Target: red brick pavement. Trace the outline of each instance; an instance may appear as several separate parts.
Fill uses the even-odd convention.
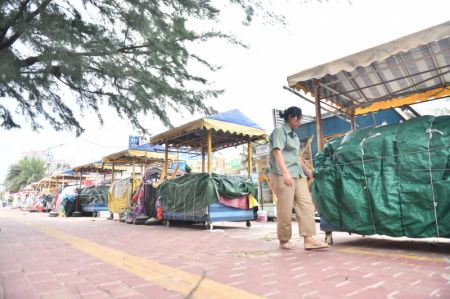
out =
[[[207,278],[269,298],[426,298],[450,298],[450,242],[444,239],[439,242],[373,237],[350,236],[345,233],[334,233],[335,245],[328,250],[319,252],[303,251],[301,241],[296,241],[300,248],[290,251],[278,250],[273,223],[257,223],[249,230],[241,223],[228,223],[212,232],[204,230],[201,226],[135,226],[108,220],[89,218],[50,218],[45,215],[2,209],[0,213],[0,298],[78,298],[180,298],[184,295],[166,290],[130,273],[103,262],[59,240],[49,237],[18,221],[13,217],[18,217],[51,227],[94,242],[197,275],[205,274]],[[357,253],[344,252],[349,248],[355,249]]]

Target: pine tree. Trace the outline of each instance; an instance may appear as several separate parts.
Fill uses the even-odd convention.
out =
[[[35,131],[41,128],[39,117],[43,116],[57,130],[74,130],[78,136],[84,130],[78,117],[74,115],[74,105],[80,106],[81,111],[94,111],[102,124],[101,103],[106,103],[113,107],[120,117],[127,118],[140,129],[144,129],[139,123],[137,115],[142,112],[156,115],[166,126],[171,124],[166,112],[169,107],[177,111],[184,108],[191,112],[210,113],[214,111],[203,103],[206,98],[218,96],[223,91],[207,89],[209,83],[206,78],[190,73],[187,69],[188,62],[195,61],[213,71],[217,68],[188,49],[188,43],[207,41],[212,38],[221,38],[240,45],[234,37],[217,31],[196,32],[187,25],[189,20],[205,20],[218,23],[221,11],[209,0],[167,0],[163,1],[147,0],[5,0],[0,2],[0,98],[16,101],[15,115],[10,106],[0,103],[0,126],[5,129],[20,127],[16,113],[25,117]],[[262,1],[266,4],[268,0],[227,0],[232,4],[242,8],[244,15],[244,23],[249,24],[256,12],[267,17],[277,19],[271,12],[263,8]],[[64,96],[63,90],[70,90],[77,102],[72,104]]]

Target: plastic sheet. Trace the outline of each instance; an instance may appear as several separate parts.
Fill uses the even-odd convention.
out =
[[[342,231],[358,233],[367,235],[378,234],[393,236],[424,237],[450,237],[450,116],[435,117],[425,116],[412,119],[401,124],[362,129],[331,140],[317,156],[317,162],[314,174],[315,179],[312,185],[312,193],[319,213],[328,223]]]

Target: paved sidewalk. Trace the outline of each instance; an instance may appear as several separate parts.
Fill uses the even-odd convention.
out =
[[[249,230],[244,223],[223,223],[216,225],[214,231],[206,231],[200,226],[137,226],[96,218],[51,218],[47,215],[0,208],[0,298],[238,298],[345,298],[450,298],[450,241],[445,239],[437,240],[415,240],[399,238],[365,237],[343,233],[334,233],[334,245],[326,251],[316,252],[303,250],[298,234],[294,236],[299,249],[288,251],[278,250],[274,223],[254,223]]]

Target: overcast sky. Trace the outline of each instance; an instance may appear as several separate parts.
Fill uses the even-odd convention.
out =
[[[241,26],[242,14],[236,15],[238,11],[234,9],[226,11],[222,29],[229,30],[250,46],[249,50],[219,42],[212,42],[202,45],[201,50],[211,63],[224,66],[221,70],[209,76],[215,87],[227,89],[219,99],[208,101],[219,112],[237,108],[265,129],[272,130],[272,120],[271,111],[274,107],[279,109],[294,105],[301,106],[305,114],[314,114],[314,107],[281,88],[287,84],[286,77],[302,70],[372,47],[449,20],[450,1],[416,0],[341,0],[330,1],[273,0],[274,10],[278,13],[285,16],[288,23],[285,27],[277,25],[264,25],[257,21],[248,27]],[[21,158],[22,152],[34,150],[45,150],[54,146],[51,150],[55,158],[69,161],[73,166],[97,160],[110,153],[118,151],[127,147],[128,135],[137,133],[128,121],[119,119],[112,109],[104,106],[103,113],[105,121],[102,127],[94,115],[86,114],[82,119],[82,125],[87,129],[81,137],[76,138],[74,132],[56,132],[48,126],[38,132],[33,132],[26,123],[21,129],[8,131],[0,130],[1,147],[0,172],[0,182],[3,182],[8,166]],[[150,116],[141,117],[145,127],[154,134],[167,130],[162,124]],[[177,125],[199,118],[199,115],[173,115],[172,122]],[[430,110],[437,104],[427,104],[422,111]]]

